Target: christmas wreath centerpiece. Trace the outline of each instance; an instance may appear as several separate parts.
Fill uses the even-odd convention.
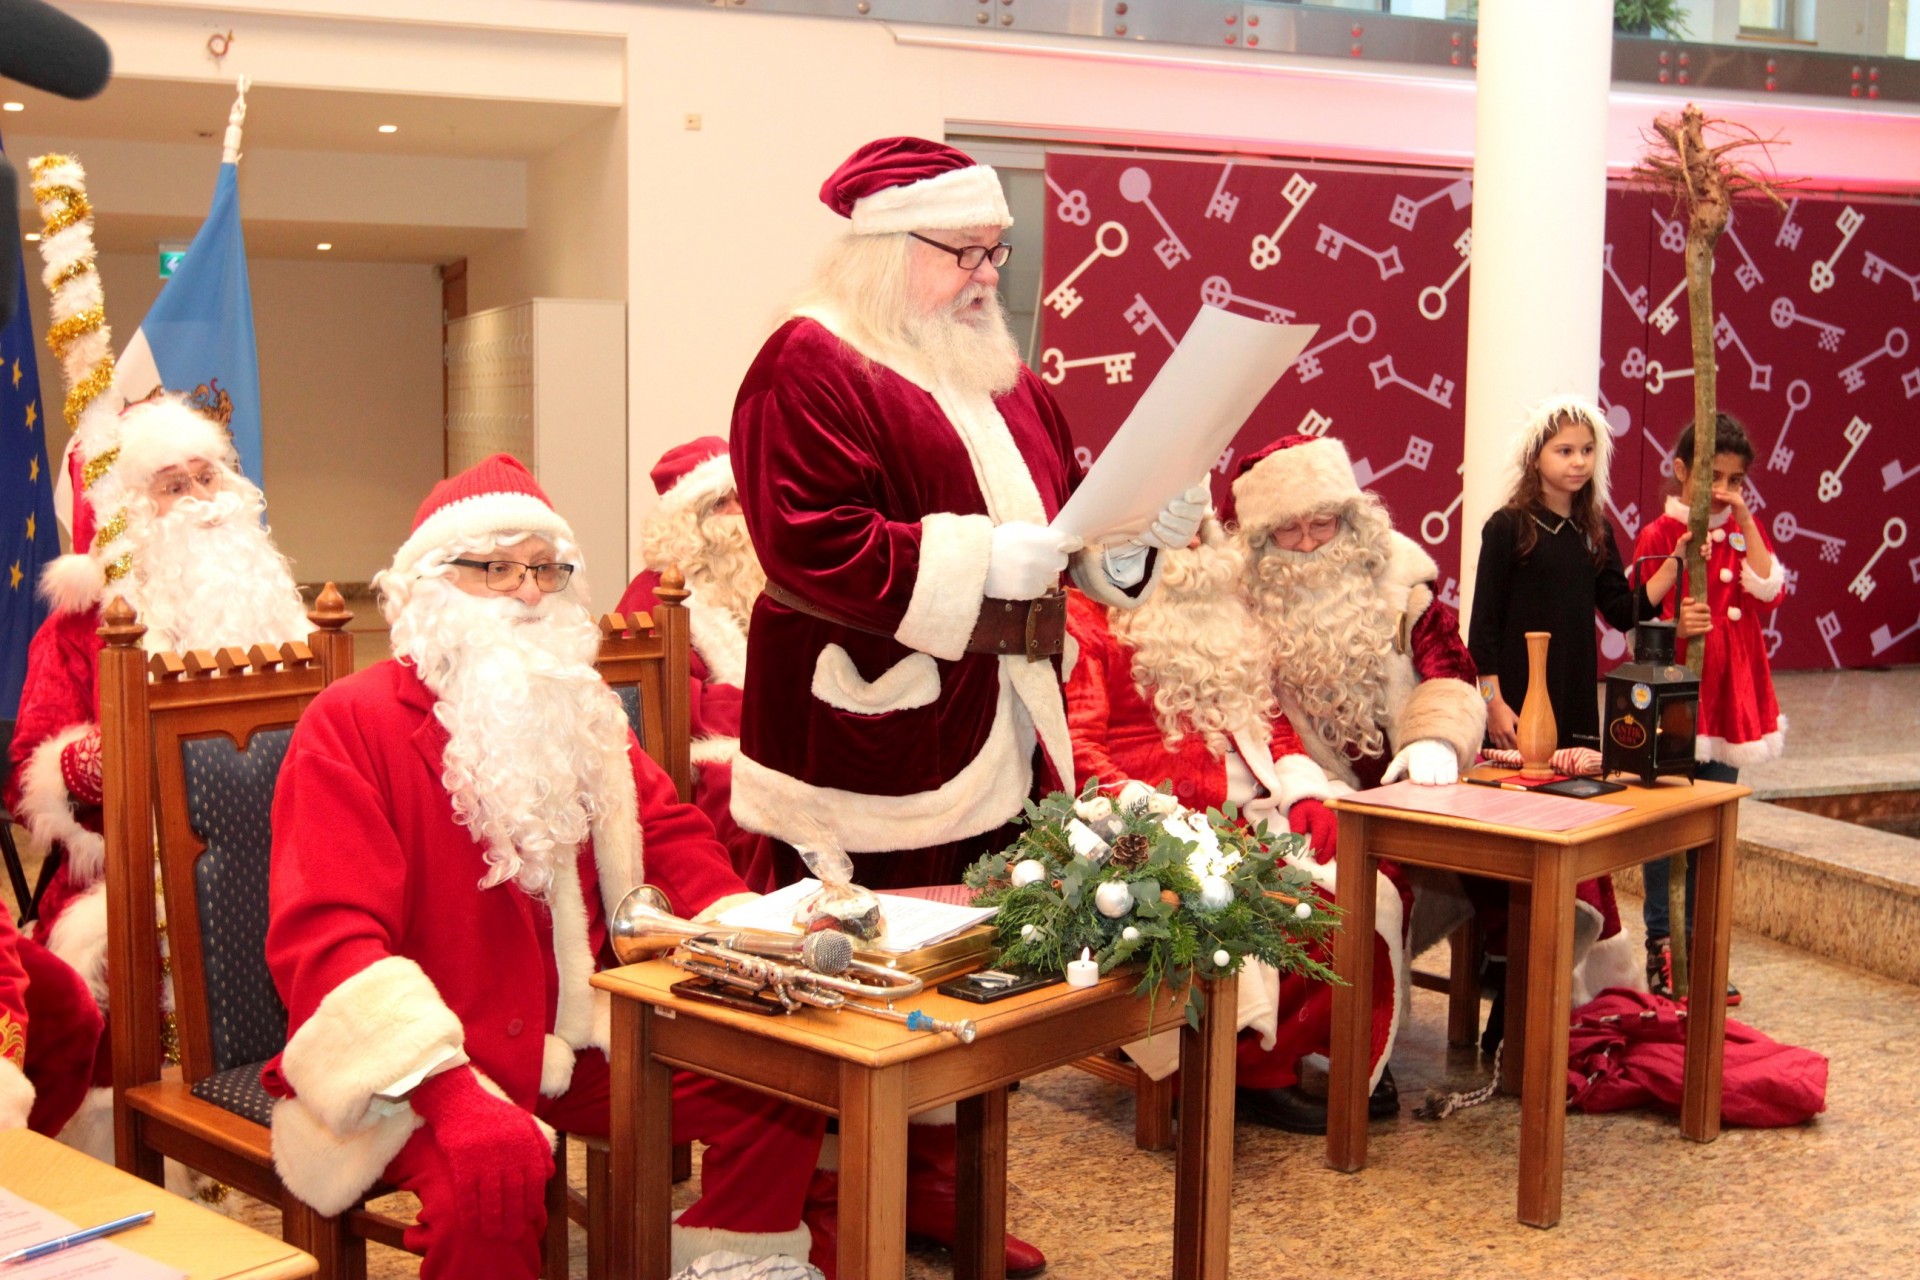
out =
[[[979,906],[995,906],[1001,965],[1056,974],[1085,953],[1097,962],[1102,975],[1127,964],[1141,967],[1140,993],[1151,995],[1169,983],[1188,987],[1188,1020],[1197,1021],[1201,995],[1192,977],[1219,978],[1236,975],[1248,959],[1329,982],[1336,979],[1308,950],[1334,926],[1334,909],[1315,893],[1310,875],[1287,860],[1306,851],[1303,836],[1242,825],[1232,804],[1202,812],[1186,809],[1169,791],[1130,781],[1109,797],[1094,778],[1077,796],[1060,791],[1025,806],[1026,830],[1010,848],[977,861],[963,877]]]

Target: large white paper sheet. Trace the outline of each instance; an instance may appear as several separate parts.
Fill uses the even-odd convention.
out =
[[[1298,358],[1317,331],[1318,325],[1275,325],[1204,305],[1181,341],[1051,526],[1095,544],[1141,533],[1167,501],[1203,477],[1273,385]]]
[[[875,950],[904,953],[948,939],[996,915],[996,908],[980,908],[878,892],[885,932],[871,944]],[[801,900],[821,887],[817,879],[806,879],[730,909],[718,916],[718,925],[798,934],[792,919]]]

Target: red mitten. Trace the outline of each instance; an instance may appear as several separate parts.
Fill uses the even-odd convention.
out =
[[[1323,864],[1332,859],[1337,848],[1338,818],[1322,801],[1315,799],[1304,799],[1294,802],[1288,813],[1289,828],[1295,833],[1306,835],[1317,862]]]
[[[103,768],[100,730],[96,725],[88,733],[66,745],[61,752],[60,761],[63,784],[75,801],[86,804],[100,804],[103,796]]]
[[[530,1113],[484,1090],[470,1067],[459,1067],[430,1077],[411,1092],[411,1105],[426,1121],[451,1166],[458,1216],[462,1226],[488,1239],[517,1239],[544,1218],[545,1185],[555,1169],[550,1143]]]

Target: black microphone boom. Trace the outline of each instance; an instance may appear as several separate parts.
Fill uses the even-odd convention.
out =
[[[88,27],[40,0],[0,0],[0,76],[67,98],[86,99],[101,93],[111,77],[112,54],[103,39]]]

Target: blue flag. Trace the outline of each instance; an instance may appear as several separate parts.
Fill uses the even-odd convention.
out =
[[[141,399],[157,386],[186,395],[200,408],[229,427],[244,473],[256,484],[263,484],[260,386],[248,273],[239,205],[236,162],[222,163],[210,212],[175,274],[167,281],[118,363],[118,387],[129,400]]]
[[[47,612],[35,589],[42,564],[61,554],[52,500],[52,476],[47,461],[45,427],[21,245],[0,246],[0,250],[20,258],[16,316],[0,333],[0,719],[12,720],[18,710],[30,643]]]

